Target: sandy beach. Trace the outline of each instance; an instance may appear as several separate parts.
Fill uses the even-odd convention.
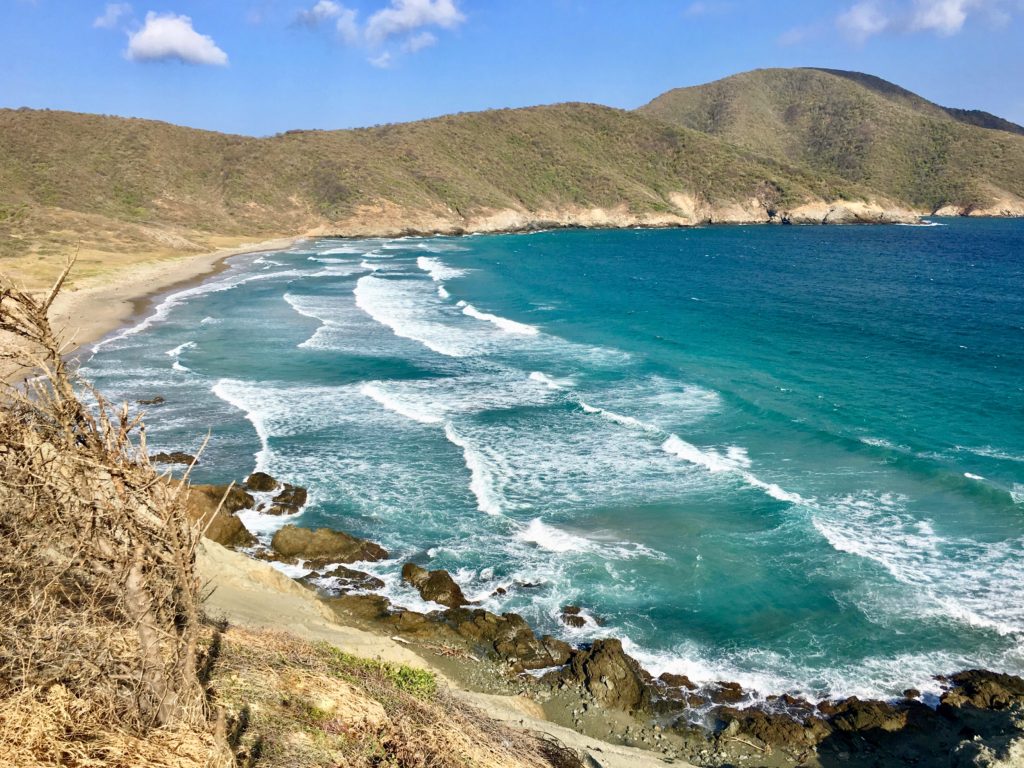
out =
[[[255,254],[289,247],[303,237],[284,237],[257,242],[249,242],[196,255],[187,255],[122,267],[104,274],[86,278],[63,290],[51,308],[51,321],[55,327],[64,329],[69,341],[68,353],[96,341],[126,324],[135,316],[146,312],[155,297],[206,278],[220,270],[227,258],[249,253]]]

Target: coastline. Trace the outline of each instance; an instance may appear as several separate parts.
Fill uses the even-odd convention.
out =
[[[75,287],[62,290],[51,308],[51,322],[58,328],[63,328],[68,336],[68,353],[73,353],[85,346],[98,341],[117,330],[129,326],[132,320],[146,314],[158,296],[205,281],[226,268],[226,260],[234,256],[247,255],[287,248],[305,238],[301,235],[248,243],[193,255],[184,255],[153,262],[146,262],[85,279]]]
[[[86,312],[90,306],[98,305],[102,310],[110,297],[116,296],[115,301],[128,310],[123,314],[113,312],[96,319],[93,338],[87,338],[84,334],[75,340],[81,346],[102,337],[123,326],[140,313],[151,303],[154,297],[208,278],[224,267],[224,261],[232,256],[258,253],[279,248],[287,247],[304,238],[300,236],[267,241],[209,253],[194,257],[184,257],[174,265],[177,269],[160,270],[154,273],[143,267],[133,271],[129,279],[130,291],[137,291],[132,295],[123,295],[124,289],[120,283],[80,289],[76,294],[88,290],[78,301],[69,301],[63,311]],[[506,716],[524,722],[528,719],[550,724],[543,711],[538,709],[533,700],[519,696],[480,691],[466,694],[485,704],[492,696],[501,699],[501,707],[496,704],[494,710],[482,707],[492,716],[502,719]],[[365,632],[357,637],[363,637],[364,645],[358,647],[357,652],[379,655],[406,650],[409,641],[404,639],[396,641],[390,632],[402,635],[406,629],[397,622],[389,628],[382,622],[376,622],[376,632]],[[290,615],[286,612],[258,609],[262,611],[259,620],[267,626],[281,630],[305,630],[312,619],[312,614],[305,619]],[[251,573],[247,578],[252,582],[246,587],[255,593],[252,599],[256,604],[273,602],[269,595],[277,588]],[[342,617],[343,612],[336,610],[329,613],[333,624],[355,631],[364,623],[357,616],[346,622]],[[243,609],[244,602],[239,600],[236,605],[223,606],[226,615],[233,616],[235,621],[256,621],[253,617],[246,618]],[[759,736],[740,729],[745,726],[738,726],[736,731],[741,736],[734,741],[740,746]],[[289,580],[294,594],[303,593],[313,600],[312,592],[299,584]],[[603,765],[646,765],[647,763],[623,763],[608,761],[606,749],[601,746]],[[409,611],[399,612],[395,610],[394,616],[417,617],[422,615]],[[746,757],[755,756],[761,747],[757,746],[752,750],[747,748]],[[587,701],[575,698],[569,706],[582,706]],[[432,663],[417,656],[428,669],[437,669]],[[219,585],[222,599],[228,597],[230,593]],[[265,569],[271,567],[254,560],[248,561]],[[212,581],[222,577],[223,571],[217,570]],[[485,670],[477,673],[481,676],[494,673]],[[321,618],[326,608],[320,604]],[[644,733],[653,738],[654,730]],[[97,333],[105,324],[104,332]],[[530,719],[525,716],[530,713],[534,714]],[[505,231],[531,231],[530,229]],[[240,553],[234,557],[245,558]],[[367,609],[371,605],[364,600]],[[769,740],[764,740],[763,744],[770,744]],[[657,755],[652,752],[652,760]],[[513,699],[511,704],[506,699]]]

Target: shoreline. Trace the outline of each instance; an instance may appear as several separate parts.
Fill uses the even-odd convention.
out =
[[[116,299],[120,310],[127,308],[127,312],[111,312],[96,320],[92,328],[94,335],[90,338],[84,338],[80,335],[76,340],[78,349],[112,333],[119,328],[128,327],[132,320],[146,314],[158,297],[184,287],[202,282],[226,268],[226,260],[232,257],[242,255],[253,255],[291,246],[311,235],[283,238],[245,245],[190,257],[183,257],[172,264],[178,269],[159,270],[158,275],[158,285],[153,285],[154,274],[144,267],[134,270],[129,282],[134,288],[146,288],[133,294]],[[386,644],[395,645],[395,639],[388,634],[395,631],[400,635],[404,634],[407,628],[400,625],[402,616],[422,627],[419,617],[425,616],[389,605],[384,609],[391,617],[398,617],[399,621],[391,625],[367,616],[359,617],[358,611],[353,611],[348,620],[344,620],[338,610],[334,610],[332,614],[334,622],[342,626],[355,630],[361,626],[364,621],[375,629],[374,634],[380,646],[368,645],[369,651],[378,652]],[[106,297],[123,292],[123,287],[119,282],[112,285],[86,287],[74,292],[83,296],[72,296],[73,300],[66,303],[71,310],[87,311],[88,307],[99,302],[110,301]],[[571,712],[574,718],[576,709],[581,706],[586,713],[588,704],[587,700],[574,693],[575,699],[567,693],[565,697],[570,703],[560,705],[563,712]],[[280,617],[267,617],[267,622],[279,629],[288,630],[293,628],[287,620]],[[476,674],[482,679],[488,675],[497,675],[503,661],[486,669],[481,664]],[[610,735],[593,731],[588,737],[605,740],[612,737],[621,738],[614,732]],[[642,730],[643,738],[653,740],[660,731],[652,729]],[[357,239],[364,236],[319,234],[311,236]],[[542,228],[531,228],[515,230],[505,230],[508,234],[538,231]],[[743,739],[761,739],[754,733],[749,734],[744,730],[736,730],[741,734]],[[363,603],[363,609],[370,610],[374,598],[371,594]],[[480,697],[496,696],[492,691],[484,690],[474,694]],[[912,703],[909,697],[903,702],[910,707],[922,707],[920,703]],[[313,594],[297,582],[293,581],[294,588]],[[876,702],[864,702],[868,704],[880,703],[895,710],[898,705]],[[429,236],[430,233],[415,233],[407,232],[407,236]],[[727,706],[734,704],[742,706],[741,702],[724,702],[716,706]],[[574,227],[574,225],[565,225],[559,228],[576,228],[589,229],[597,227]],[[591,702],[588,706],[601,712],[600,705],[596,706]],[[758,753],[748,749],[745,754],[749,757]],[[411,642],[402,638],[400,648]],[[765,739],[758,742],[769,746],[771,741]],[[771,699],[768,691],[757,692]],[[686,755],[690,760],[695,760],[695,753]],[[816,708],[812,717],[817,717],[820,710]],[[732,719],[730,723],[740,723],[740,719]],[[257,579],[254,588],[258,590],[260,585]],[[106,327],[103,333],[98,333],[105,323]],[[544,722],[552,722],[545,714]],[[627,727],[624,738],[628,738],[629,731]],[[565,722],[560,722],[559,727],[567,726]],[[570,716],[568,726],[574,725]],[[249,557],[239,552],[238,557]],[[738,744],[743,745],[742,739],[737,739]],[[716,748],[726,749],[720,743]],[[489,232],[485,234],[499,234],[499,232]],[[487,683],[480,684],[486,689]],[[652,756],[656,756],[657,752],[651,752]],[[261,566],[267,567],[265,563],[260,563]],[[377,601],[383,598],[377,595]],[[683,696],[691,695],[683,692]],[[597,724],[596,728],[604,727]]]
[[[86,346],[102,340],[116,331],[131,327],[133,321],[142,319],[162,296],[201,283],[225,270],[227,260],[236,256],[253,255],[287,248],[304,239],[305,234],[248,243],[198,254],[177,256],[154,262],[146,262],[84,280],[79,286],[63,290],[54,302],[50,319],[54,326],[69,333],[67,355],[77,355]]]

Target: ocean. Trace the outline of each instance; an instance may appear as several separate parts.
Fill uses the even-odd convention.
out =
[[[210,434],[194,480],[226,483],[260,469],[311,491],[298,525],[337,527],[384,544],[393,559],[365,567],[384,580],[394,602],[422,610],[425,604],[398,577],[406,560],[451,571],[469,597],[491,611],[520,613],[539,629],[575,642],[615,635],[650,671],[685,673],[696,681],[735,680],[764,694],[893,696],[910,687],[936,692],[935,675],[973,666],[1024,674],[1024,221],[955,219],[933,226],[795,227],[711,227],[681,230],[558,231],[519,235],[308,241],[281,252],[235,257],[226,272],[166,297],[142,321],[99,342],[81,372],[113,401],[165,397],[165,404],[147,409],[150,449],[195,451]],[[580,605],[588,625],[574,630],[559,622],[561,606]],[[265,535],[286,521],[246,513],[246,524]]]

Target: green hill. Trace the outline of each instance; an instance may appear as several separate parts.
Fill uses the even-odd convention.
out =
[[[819,200],[866,199],[872,194],[860,185],[785,162],[766,158],[694,130],[666,125],[632,112],[585,104],[564,105],[462,114],[413,123],[343,131],[296,131],[261,139],[189,129],[152,121],[48,111],[0,110],[0,256],[30,258],[64,252],[80,240],[89,252],[157,252],[210,247],[209,235],[244,236],[299,234],[309,231],[344,234],[472,230],[562,224],[696,223],[702,220],[765,220],[767,211]]]
[[[863,185],[880,194],[930,211],[949,206],[967,210],[1022,206],[1024,195],[1024,128],[987,113],[941,107],[880,78],[858,73],[816,69],[763,69],[736,75],[710,84],[668,91],[640,109],[640,113],[673,125],[695,129],[780,161],[803,164]]]

